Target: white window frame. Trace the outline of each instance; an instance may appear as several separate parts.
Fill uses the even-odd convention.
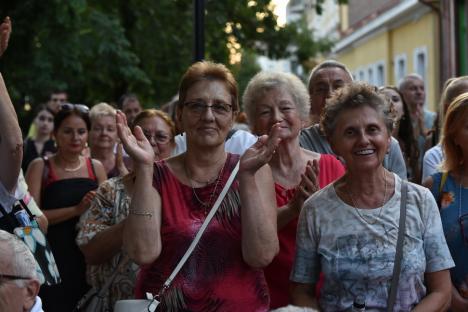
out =
[[[360,67],[357,70],[357,81],[365,81],[363,82],[367,81],[367,73],[365,69],[366,68]],[[362,80],[361,78],[362,75]]]
[[[366,68],[366,73],[367,79],[366,79],[368,83],[374,85],[375,77],[375,67],[373,63]]]
[[[414,49],[413,54],[413,72],[418,74],[422,76],[424,81],[425,89],[426,90],[427,90],[428,72],[428,51],[427,46],[422,46]],[[418,70],[418,56],[422,54],[423,56],[424,54],[424,65],[423,63],[424,69],[424,75],[421,74]]]
[[[384,60],[383,60],[376,62],[374,65],[375,85],[378,87],[384,86],[387,84],[386,77],[386,65]],[[382,69],[382,79],[383,80],[379,81],[379,70],[378,70],[381,65]]]
[[[394,57],[394,71],[395,85],[399,85],[401,79],[405,77],[407,74],[407,58],[406,53],[401,53],[403,54],[399,54]],[[399,68],[400,61],[403,61],[404,65],[404,71],[400,77]]]

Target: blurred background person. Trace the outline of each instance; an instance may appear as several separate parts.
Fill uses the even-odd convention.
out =
[[[392,104],[376,92],[373,86],[363,83],[352,83],[334,94],[325,107],[321,122],[321,126],[334,151],[346,161],[346,172],[343,177],[314,194],[305,204],[299,219],[296,244],[296,255],[291,276],[293,304],[303,306],[320,307],[321,311],[344,311],[352,307],[354,300],[359,297],[363,297],[366,311],[386,311],[388,295],[392,278],[399,226],[402,182],[407,185],[405,236],[401,269],[394,311],[443,311],[449,305],[451,288],[449,270],[454,264],[446,244],[436,203],[428,189],[403,180],[397,175],[384,168],[382,164],[389,147],[395,118]],[[317,281],[321,270],[325,274],[325,279],[318,302],[310,293]]]
[[[179,91],[180,98],[177,116],[186,132],[187,142],[187,152],[155,163],[153,149],[140,128],[136,128],[134,137],[126,126],[123,114],[118,111],[118,123],[119,135],[127,151],[133,158],[136,177],[129,214],[125,221],[123,240],[124,247],[134,261],[142,265],[136,284],[136,298],[143,298],[146,292],[158,293],[176,263],[186,251],[239,160],[239,155],[227,153],[224,146],[227,134],[231,130],[238,108],[237,84],[231,72],[223,65],[210,62],[197,62],[189,67],[181,81]],[[229,311],[266,311],[269,306],[268,290],[261,268],[269,264],[278,250],[273,182],[267,163],[279,142],[277,125],[270,137],[264,136],[240,158],[240,170],[218,210],[188,261],[161,298],[161,309],[175,311],[208,311],[212,310]]]
[[[450,103],[459,95],[463,93],[468,92],[468,76],[463,76],[459,77],[448,79],[443,92],[441,96],[441,102],[440,106],[441,112],[440,116],[443,121]],[[440,168],[439,167],[443,159],[443,153],[442,148],[440,142],[439,143],[427,151],[424,156],[423,162],[422,177],[423,181],[433,174],[437,172]],[[438,130],[433,134],[438,136]],[[436,123],[437,127],[439,125]],[[444,126],[442,122],[442,127]]]
[[[53,125],[54,115],[52,111],[44,105],[40,105],[37,109],[35,117],[33,121],[36,129],[34,137],[28,137],[24,142],[24,148],[22,168],[25,173],[31,161],[38,157],[50,156],[56,152],[55,142],[53,138],[54,123]]]
[[[88,288],[85,279],[85,265],[83,256],[75,242],[76,232],[76,226],[80,215],[88,209],[95,194],[94,190],[106,179],[106,174],[103,166],[99,161],[81,156],[82,152],[86,145],[90,127],[89,110],[86,106],[79,104],[62,104],[62,108],[54,118],[54,133],[57,145],[57,153],[49,158],[40,158],[33,161],[27,171],[26,178],[31,194],[40,206],[49,221],[49,226],[47,237],[50,244],[63,282],[58,285],[42,287],[40,296],[43,300],[45,311],[72,311],[77,301],[81,298]]]
[[[41,299],[38,295],[40,287],[40,283],[36,271],[36,260],[24,242],[14,235],[0,229],[0,310],[7,312],[43,312]]]
[[[68,102],[68,96],[67,92],[63,90],[58,89],[51,92],[47,103],[47,107],[55,114],[61,109],[61,105]]]
[[[89,145],[91,157],[100,161],[104,167],[108,178],[111,178],[120,175],[122,169],[123,163],[118,161],[116,154],[116,145],[118,140],[115,117],[116,115],[116,111],[113,107],[106,103],[99,103],[92,107],[89,114],[91,123],[91,128],[89,132]]]
[[[438,172],[429,177],[423,184],[430,189],[434,197],[438,201],[445,237],[450,251],[455,263],[455,267],[451,269],[452,292],[451,311],[468,311],[468,186],[468,93],[462,93],[450,104],[445,118],[441,143],[444,157],[441,167]]]
[[[310,119],[316,121],[322,112],[327,100],[336,92],[353,81],[352,75],[348,68],[342,63],[332,60],[326,60],[312,69],[309,79],[308,86],[311,104]],[[304,148],[322,154],[335,154],[331,147],[325,136],[322,132],[318,123],[315,123],[301,131],[300,138],[300,145]],[[389,170],[396,173],[403,179],[407,179],[407,172],[404,158],[397,140],[392,138],[388,152],[385,156],[383,166]]]
[[[118,102],[118,106],[119,108],[126,116],[128,124],[132,127],[132,125],[133,121],[137,114],[141,112],[143,109],[136,95],[131,93],[126,93],[119,98]]]
[[[401,94],[397,88],[393,86],[384,86],[379,89],[379,93],[384,94],[392,101],[396,114],[395,126],[393,131],[392,136],[398,140],[406,165],[409,180],[415,183],[421,183],[421,168],[419,160],[419,153],[418,144],[414,134],[411,118],[408,107],[404,101]]]
[[[132,173],[123,177],[111,178],[100,185],[91,206],[80,218],[80,230],[76,240],[85,257],[87,264],[87,280],[89,284],[97,289],[101,289],[109,277],[117,270],[119,271],[109,288],[105,304],[104,311],[111,310],[117,300],[134,298],[134,287],[139,266],[132,261],[126,252],[122,250],[123,230],[125,220],[129,213],[129,206],[133,190],[135,177]],[[148,140],[152,144],[156,161],[170,157],[174,141],[175,128],[174,124],[167,114],[158,110],[150,109],[139,112],[134,121],[134,126],[140,126]]]
[[[279,253],[264,270],[270,294],[270,308],[277,308],[286,306],[290,303],[289,292],[289,277],[295,253],[295,242],[298,217],[304,202],[311,194],[340,177],[344,172],[343,164],[333,155],[322,155],[299,147],[299,134],[303,126],[307,121],[310,107],[309,96],[306,88],[300,79],[293,75],[279,72],[260,72],[251,79],[247,86],[243,96],[243,104],[254,134],[258,136],[267,135],[275,124],[279,124],[281,141],[269,163],[273,176],[278,212],[277,220],[278,224],[278,236],[280,247]]]

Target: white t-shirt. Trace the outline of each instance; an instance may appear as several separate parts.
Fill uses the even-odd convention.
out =
[[[225,150],[230,153],[242,155],[245,151],[257,141],[257,137],[249,132],[240,129],[236,130],[230,138],[226,140],[225,145]],[[187,147],[186,146],[186,138],[185,133],[176,136],[175,139],[176,146],[172,152],[172,156],[178,155],[186,151]]]
[[[423,181],[430,176],[438,172],[438,167],[441,163],[443,159],[443,152],[440,144],[437,144],[437,145],[428,150],[424,155],[423,162],[422,177],[422,181]]]
[[[320,303],[322,311],[342,311],[350,307],[357,296],[365,296],[366,311],[386,311],[388,292],[391,283],[398,233],[401,192],[401,180],[395,173],[395,193],[382,208],[372,209],[358,209],[347,204],[338,197],[332,184],[317,192],[307,200],[299,218],[296,245],[296,256],[291,275],[291,280],[301,283],[316,284],[320,272],[324,272],[325,280],[321,293]],[[427,294],[424,282],[424,272],[434,272],[451,268],[454,264],[446,243],[436,202],[428,189],[408,182],[406,226],[401,274],[394,311],[410,311]]]

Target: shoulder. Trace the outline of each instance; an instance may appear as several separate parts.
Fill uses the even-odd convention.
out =
[[[226,151],[227,151],[234,154],[242,154],[257,141],[257,137],[249,132],[248,131],[240,130],[236,130],[234,134],[226,141],[225,146]]]
[[[316,160],[322,162],[322,161],[324,154],[320,154],[316,152],[310,150],[304,149],[306,148],[301,148],[301,149],[306,160]]]
[[[441,148],[440,144],[437,144],[437,145],[429,149],[424,155],[424,161],[427,162],[437,161],[438,164],[441,160],[442,160],[443,156],[442,148]]]
[[[39,170],[43,171],[41,170],[43,169],[45,165],[45,161],[43,158],[39,157],[38,157],[31,162],[28,167],[27,173],[31,171],[32,172]]]

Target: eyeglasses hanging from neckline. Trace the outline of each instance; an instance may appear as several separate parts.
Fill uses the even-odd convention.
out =
[[[83,104],[76,104],[68,103],[64,103],[60,105],[60,109],[68,111],[76,109],[82,113],[89,113],[89,107]]]

